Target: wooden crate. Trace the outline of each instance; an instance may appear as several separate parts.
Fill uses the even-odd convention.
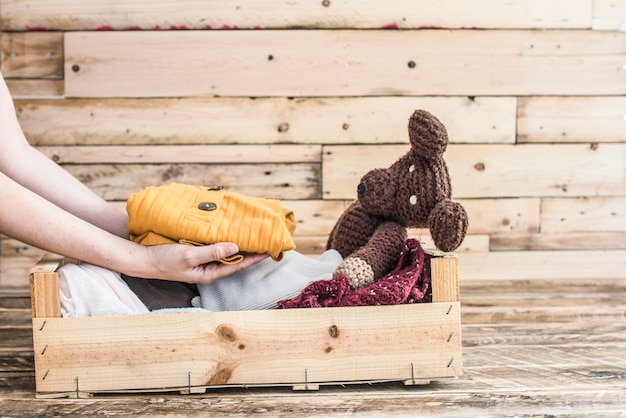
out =
[[[94,393],[178,391],[182,393],[204,393],[206,389],[220,387],[291,386],[295,389],[316,390],[320,385],[388,381],[403,381],[406,385],[425,384],[433,380],[462,375],[458,259],[455,254],[430,251],[433,303],[379,306],[223,312],[155,314],[91,317],[62,318],[60,313],[59,280],[56,270],[64,260],[46,258],[31,269],[30,276],[32,303],[36,390],[37,397],[87,397]]]

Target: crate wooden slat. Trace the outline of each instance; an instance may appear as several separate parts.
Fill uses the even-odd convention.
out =
[[[447,338],[459,329],[459,303],[430,305],[362,308],[337,308],[313,312],[299,311],[277,311],[200,314],[146,315],[131,318],[35,319],[35,352],[39,353],[47,347],[43,355],[36,354],[36,377],[38,392],[72,392],[78,387],[79,392],[166,388],[177,390],[216,385],[288,385],[377,380],[403,380],[451,377],[460,374],[459,337],[447,344]],[[417,335],[408,340],[406,335]]]
[[[173,390],[197,393],[213,386],[287,385],[302,389],[314,389],[320,384],[352,382],[399,380],[409,384],[462,375],[458,259],[454,254],[435,252],[430,265],[433,294],[433,303],[405,305],[251,311],[159,314],[96,317],[60,318],[57,268],[59,263],[48,259],[32,268],[30,278],[33,309],[33,332],[35,359],[35,375],[38,397],[53,394],[81,397],[94,392],[146,390]]]
[[[189,31],[69,32],[65,34],[65,94],[70,97],[255,96],[504,95],[614,95],[626,93],[626,72],[622,68],[626,53],[625,33],[582,31],[451,31],[366,31],[294,30],[286,37],[284,31]]]
[[[52,145],[227,144],[239,143],[243,144],[298,143],[302,144],[349,143],[380,143],[407,142],[407,117],[416,109],[428,109],[445,123],[452,142],[476,143],[515,143],[516,99],[512,97],[367,97],[354,98],[336,97],[294,99],[284,98],[194,98],[167,99],[113,99],[15,100],[19,120],[30,142],[39,145]]]
[[[67,0],[30,0],[27,8],[19,0],[2,0],[0,4],[3,9],[1,24],[5,30],[16,31],[38,29],[86,30],[171,29],[259,29],[293,27],[320,28],[413,28],[428,27],[457,28],[590,28],[592,15],[591,0],[562,0],[547,2],[539,0],[520,0],[513,2],[505,2],[494,0],[477,0],[470,3],[463,0],[448,0],[435,2],[422,0],[393,0],[382,3],[372,0],[364,0],[357,3],[343,2],[318,2],[265,0],[239,4],[235,7],[227,2],[212,2],[159,0],[105,1],[74,2]]]
[[[626,339],[623,310],[626,280],[594,276],[587,278],[536,280],[464,280],[461,284],[462,306],[463,376],[435,382],[425,388],[406,388],[397,383],[327,387],[317,393],[292,393],[290,388],[256,388],[241,390],[211,390],[201,396],[183,397],[147,393],[136,396],[96,396],[88,400],[34,399],[35,387],[32,339],[30,300],[27,290],[0,288],[0,307],[13,314],[0,330],[0,409],[5,416],[42,416],[53,412],[58,415],[91,415],[119,413],[146,415],[157,417],[192,415],[238,416],[244,413],[267,417],[281,415],[299,417],[365,414],[389,417],[423,415],[483,416],[508,410],[517,414],[569,416],[573,414],[617,416],[623,411],[626,361],[621,353]]]

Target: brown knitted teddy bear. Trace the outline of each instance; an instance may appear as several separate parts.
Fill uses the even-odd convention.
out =
[[[326,249],[335,249],[345,258],[334,275],[346,274],[353,289],[368,284],[390,272],[398,261],[403,243],[407,238],[407,228],[428,228],[436,246],[442,251],[453,251],[462,243],[467,230],[468,218],[463,206],[451,200],[451,182],[446,164],[442,157],[448,143],[447,131],[444,126],[435,116],[424,110],[416,110],[409,120],[408,128],[411,150],[386,169],[374,169],[364,175],[357,188],[358,198],[340,217],[330,234]]]

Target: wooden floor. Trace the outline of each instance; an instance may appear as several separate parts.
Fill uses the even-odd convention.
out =
[[[30,304],[27,289],[0,289],[0,417],[42,416],[187,416],[197,414],[216,416],[289,416],[293,417],[364,416],[585,416],[626,416],[626,279],[591,278],[587,280],[572,280],[488,282],[461,282],[464,372],[461,378],[415,387],[394,383],[383,383],[337,387],[322,386],[317,392],[293,391],[289,388],[266,388],[214,390],[201,395],[157,394],[95,396],[90,399],[35,399]]]

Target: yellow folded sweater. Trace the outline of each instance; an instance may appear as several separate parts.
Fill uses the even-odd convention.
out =
[[[221,187],[213,188],[175,183],[169,185],[149,187],[130,196],[126,205],[129,218],[128,230],[132,241],[145,245],[153,245],[177,242],[196,245],[203,245],[221,242],[235,242],[242,252],[267,253],[276,261],[280,260],[284,251],[296,249],[292,237],[296,225],[293,212],[282,207],[280,201],[246,196],[226,191]],[[232,263],[241,261],[242,255],[220,260],[224,263]]]

